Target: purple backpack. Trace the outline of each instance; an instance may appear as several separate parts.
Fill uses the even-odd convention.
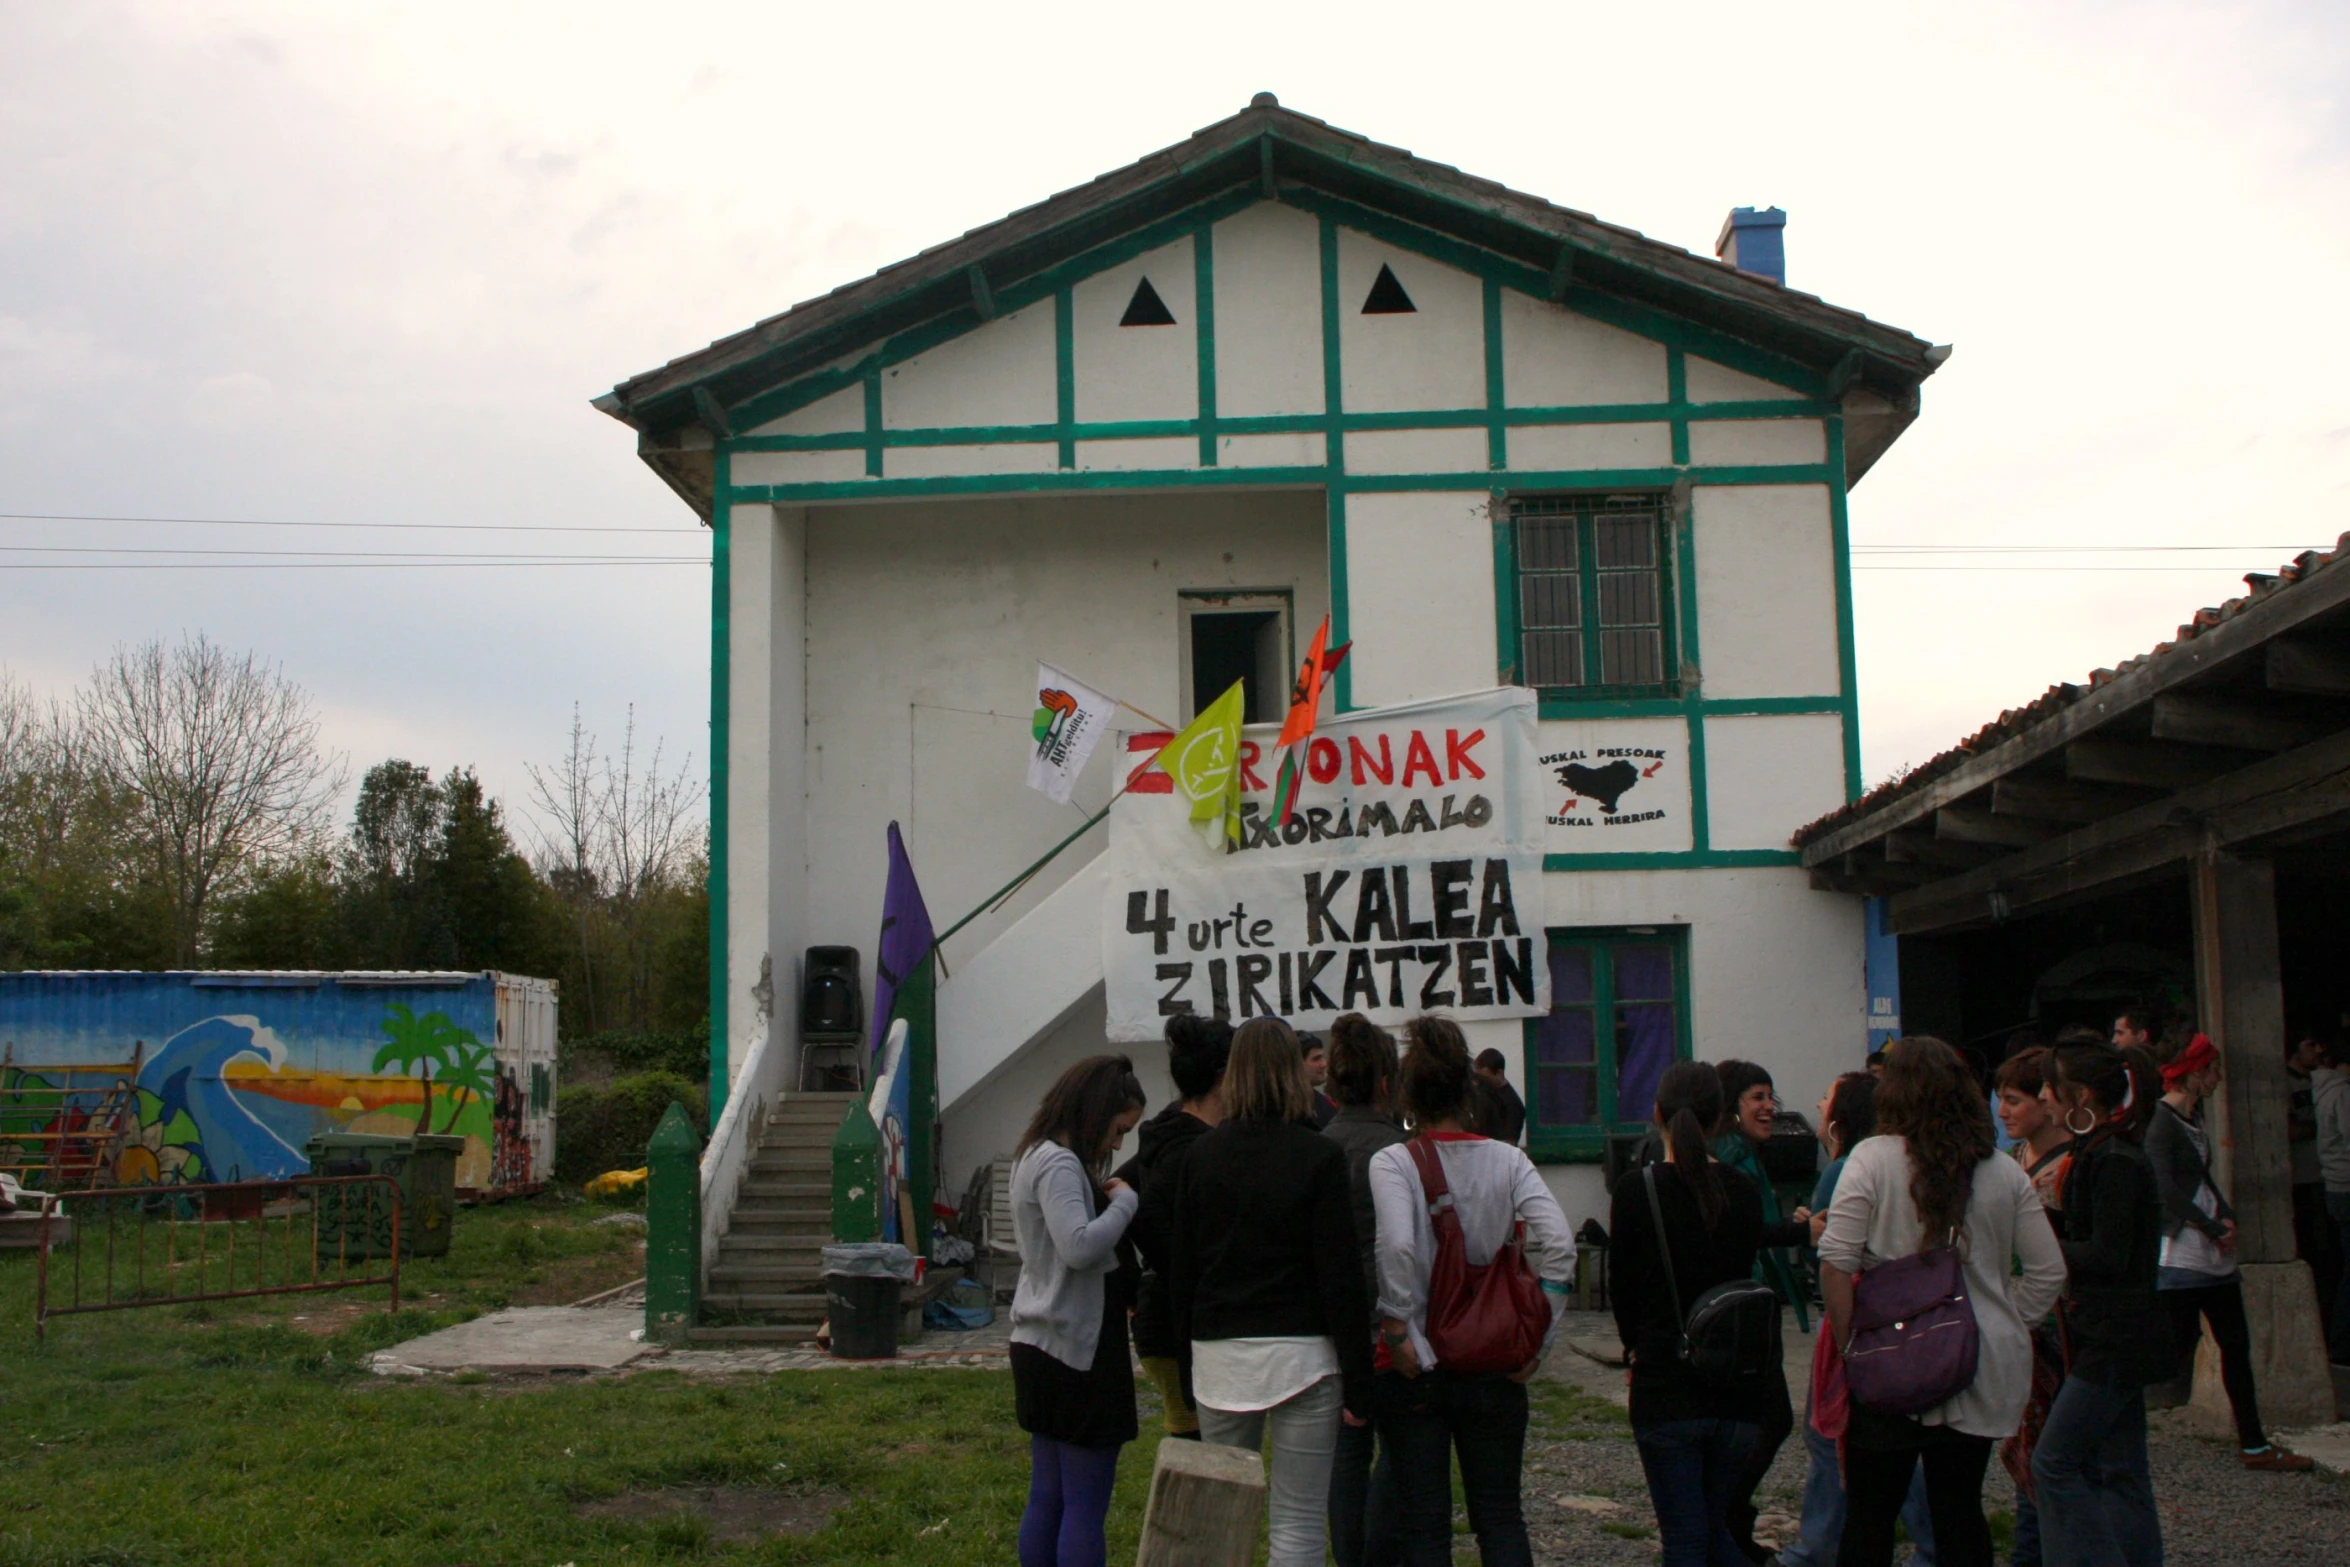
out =
[[[1872,1268],[1858,1276],[1849,1340],[1844,1349],[1845,1373],[1852,1404],[1880,1414],[1913,1417],[1961,1393],[1974,1380],[1979,1356],[1979,1332],[1961,1259],[1949,1244]]]

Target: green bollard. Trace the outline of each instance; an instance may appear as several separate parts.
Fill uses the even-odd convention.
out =
[[[880,1134],[861,1098],[852,1104],[832,1143],[832,1225],[834,1242],[843,1244],[880,1239],[881,1225]]]
[[[682,1345],[700,1317],[702,1217],[700,1185],[701,1138],[686,1107],[672,1101],[647,1147],[648,1183],[646,1263],[646,1337],[661,1344]]]

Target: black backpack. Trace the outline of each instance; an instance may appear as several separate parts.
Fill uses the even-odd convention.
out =
[[[1743,1388],[1757,1384],[1781,1366],[1783,1355],[1779,1300],[1770,1287],[1749,1277],[1712,1286],[1684,1309],[1657,1190],[1654,1165],[1641,1171],[1658,1247],[1681,1328],[1677,1357],[1701,1381],[1724,1388]]]

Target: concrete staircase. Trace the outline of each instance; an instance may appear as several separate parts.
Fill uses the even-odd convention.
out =
[[[853,1093],[792,1092],[781,1095],[754,1150],[703,1292],[704,1312],[738,1320],[688,1330],[693,1343],[799,1342],[812,1337],[826,1315],[821,1250],[831,1239],[831,1144],[851,1104],[863,1096]]]

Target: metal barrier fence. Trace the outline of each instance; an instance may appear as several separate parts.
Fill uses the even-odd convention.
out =
[[[403,1222],[402,1191],[390,1175],[294,1176],[270,1181],[105,1188],[55,1195],[44,1208],[37,1268],[35,1337],[43,1338],[50,1317],[266,1296],[390,1286],[390,1310],[398,1310]],[[71,1220],[70,1266],[51,1257],[60,1219]]]

